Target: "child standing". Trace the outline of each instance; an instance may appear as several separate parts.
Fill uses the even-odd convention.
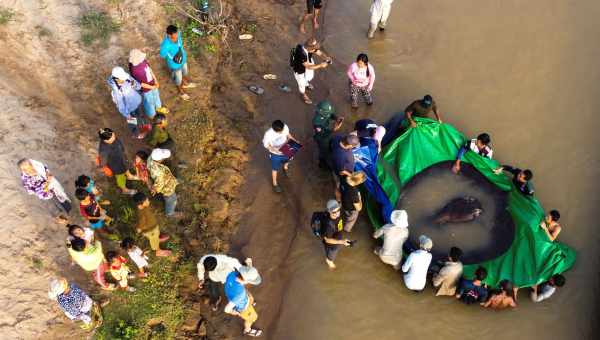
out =
[[[95,181],[86,175],[82,174],[77,179],[75,182],[76,189],[81,188],[89,193],[93,194],[98,202],[102,205],[109,205],[111,201],[101,199],[102,195],[102,191],[95,186]]]
[[[149,266],[147,260],[148,258],[144,251],[143,251],[137,246],[135,244],[133,239],[127,236],[121,243],[121,248],[125,250],[131,259],[136,265],[138,268],[138,277],[147,277],[148,275],[147,271]]]
[[[83,218],[87,220],[90,226],[93,230],[97,230],[101,232],[107,232],[104,226],[108,226],[112,221],[112,218],[106,215],[106,211],[100,206],[96,200],[94,195],[81,188],[78,188],[75,193],[76,197],[80,200],[80,212]]]
[[[135,173],[134,175],[136,179],[142,181],[151,191],[151,184],[149,180],[149,174],[147,166],[147,163],[149,155],[146,151],[142,150],[138,150],[135,155],[134,164]]]
[[[121,289],[131,292],[133,292],[137,289],[128,286],[128,281],[130,273],[129,267],[127,265],[127,260],[123,257],[119,255],[114,251],[110,251],[106,253],[106,258],[110,266],[109,272],[114,279],[117,280],[119,285]]]

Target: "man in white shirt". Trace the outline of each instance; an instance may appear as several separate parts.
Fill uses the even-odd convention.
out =
[[[375,31],[379,27],[380,31],[384,31],[387,21],[389,15],[391,10],[391,5],[394,0],[374,0],[371,6],[370,11],[371,15],[370,20],[370,25],[368,34],[368,38],[373,38]]]
[[[405,210],[396,210],[392,212],[390,217],[391,223],[385,225],[374,232],[373,237],[374,238],[384,237],[383,246],[375,249],[374,253],[379,256],[382,262],[392,265],[396,270],[400,269],[400,264],[402,259],[403,245],[409,235],[407,213]]]
[[[214,311],[216,311],[221,300],[221,298],[218,283],[224,284],[229,273],[242,267],[241,263],[235,258],[222,254],[207,254],[200,259],[197,265],[199,284],[199,288],[203,288],[206,282],[209,295],[210,303]],[[208,272],[208,280],[205,281],[205,272]]]
[[[433,243],[431,239],[425,235],[421,235],[419,238],[420,249],[413,252],[409,255],[402,267],[402,271],[404,272],[404,282],[407,288],[414,291],[421,291],[425,288],[428,269],[432,259],[432,254],[430,253]]]
[[[283,192],[277,181],[277,172],[283,167],[284,172],[287,172],[289,168],[289,163],[290,159],[288,155],[284,154],[284,146],[286,146],[290,140],[300,144],[291,134],[287,125],[280,120],[276,120],[272,123],[272,127],[264,133],[263,141],[263,145],[269,152],[269,156],[271,161],[272,177],[272,183],[274,191],[278,193]]]
[[[560,274],[555,274],[546,282],[539,285],[533,285],[531,295],[531,300],[536,303],[547,299],[551,297],[555,293],[557,289],[565,284],[565,278]]]

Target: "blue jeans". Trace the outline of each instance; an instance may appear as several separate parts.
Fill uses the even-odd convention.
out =
[[[177,203],[177,198],[176,193],[173,193],[173,194],[169,196],[163,195],[163,197],[165,205],[165,213],[168,217],[174,214]]]
[[[177,86],[181,86],[182,82],[183,76],[187,76],[188,72],[188,68],[187,63],[186,63],[182,65],[182,67],[176,70],[171,70],[171,76]]]
[[[153,119],[156,113],[156,109],[161,107],[162,105],[160,98],[160,94],[158,89],[153,89],[147,92],[143,92],[143,104],[145,113],[148,118]]]

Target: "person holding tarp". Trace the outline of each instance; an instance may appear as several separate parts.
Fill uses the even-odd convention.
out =
[[[483,157],[487,158],[492,159],[493,151],[490,146],[491,140],[489,134],[485,133],[481,133],[476,138],[466,142],[459,150],[457,154],[454,166],[453,165],[452,170],[455,174],[459,172],[461,168],[461,162],[464,155],[468,150],[472,151]]]

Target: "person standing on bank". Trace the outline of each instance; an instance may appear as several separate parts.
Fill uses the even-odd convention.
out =
[[[112,71],[111,76],[107,81],[111,89],[111,94],[113,101],[116,105],[119,112],[126,120],[129,129],[135,138],[139,139],[143,139],[152,126],[146,122],[142,112],[142,97],[138,91],[142,89],[139,82],[132,77],[121,67],[114,67]]]
[[[277,193],[281,193],[283,189],[278,185],[277,176],[278,172],[283,166],[283,170],[286,174],[288,172],[290,159],[281,152],[281,148],[288,143],[289,140],[292,140],[299,144],[301,143],[292,136],[287,125],[280,120],[275,120],[272,124],[271,128],[266,131],[263,138],[263,146],[269,151],[269,155],[271,162],[271,169],[273,190]]]
[[[407,119],[412,127],[416,127],[416,123],[413,119],[413,116],[424,118],[430,116],[432,112],[433,112],[438,122],[442,123],[441,117],[438,112],[436,103],[433,99],[431,95],[425,95],[423,99],[413,101],[405,110],[406,119]]]
[[[98,164],[102,169],[105,175],[109,177],[114,176],[118,187],[124,194],[131,195],[135,194],[137,191],[133,189],[128,189],[126,185],[127,179],[135,180],[135,178],[128,170],[124,147],[120,140],[117,137],[115,132],[108,128],[104,128],[98,132],[100,141],[99,144],[99,151]]]
[[[57,179],[52,175],[44,164],[35,160],[25,158],[18,161],[17,164],[21,171],[21,181],[28,194],[34,195],[42,200],[48,200],[55,199],[57,207],[67,213],[69,213],[72,207],[71,202],[64,189]]]
[[[213,311],[217,311],[221,300],[218,283],[225,284],[228,275],[232,272],[240,269],[242,266],[238,259],[222,254],[208,254],[202,257],[201,257],[197,264],[197,274],[199,282],[198,286],[201,290],[206,285],[209,297],[209,301]],[[208,279],[205,279],[205,274],[208,273]]]
[[[168,217],[179,217],[179,213],[175,212],[177,204],[176,186],[178,185],[178,181],[167,166],[161,163],[170,157],[171,153],[169,150],[156,148],[152,152],[148,160],[147,169],[152,180],[151,195],[162,194],[165,206],[165,215]]]
[[[371,93],[375,79],[375,72],[373,66],[369,64],[368,55],[362,53],[357,56],[356,62],[352,63],[347,70],[347,74],[349,78],[349,85],[351,102],[352,108],[358,108],[358,102],[359,96],[363,98],[368,105],[372,105],[373,101]]]
[[[295,78],[297,82],[299,90],[303,100],[307,104],[312,104],[311,99],[307,96],[306,91],[307,89],[311,90],[314,88],[310,83],[314,76],[314,70],[325,68],[332,63],[332,59],[320,50],[320,46],[318,42],[315,38],[310,38],[303,44],[298,44],[291,54],[290,65],[293,70]],[[325,61],[315,65],[314,61],[313,54],[325,59]]]
[[[330,270],[334,270],[336,266],[334,262],[342,246],[352,246],[353,242],[347,239],[343,239],[342,230],[343,232],[343,222],[341,218],[341,206],[335,199],[331,199],[327,203],[326,207],[327,211],[313,213],[311,224],[313,229],[313,233],[317,234],[322,240],[325,252],[326,258],[325,260]]]
[[[394,0],[374,0],[370,8],[370,23],[369,30],[367,35],[369,39],[373,38],[375,32],[378,27],[380,31],[384,31],[386,26],[387,20],[389,16],[391,9],[391,5]]]
[[[425,288],[428,269],[432,259],[432,255],[430,251],[433,246],[432,240],[428,237],[422,234],[419,238],[419,249],[410,254],[402,266],[402,270],[404,273],[404,282],[407,288],[411,290],[420,292]]]
[[[407,211],[403,210],[396,210],[391,213],[390,219],[391,223],[385,225],[375,231],[372,238],[384,237],[383,246],[375,248],[374,253],[379,256],[382,262],[393,266],[396,270],[400,269],[400,264],[402,260],[403,246],[409,236]]]
[[[319,28],[318,21],[318,16],[322,7],[322,0],[306,0],[307,6],[307,12],[303,16],[300,23],[299,29],[301,33],[306,33],[305,24],[309,17],[312,16],[313,32]]]
[[[169,25],[166,30],[166,35],[161,44],[160,49],[160,55],[165,61],[171,73],[171,77],[176,85],[181,98],[184,100],[189,100],[190,96],[183,89],[194,88],[197,86],[187,77],[188,73],[187,54],[180,34],[177,27],[173,25]]]
[[[143,101],[144,112],[149,119],[153,119],[157,111],[165,115],[170,111],[167,108],[163,107],[160,98],[159,87],[159,83],[148,62],[146,59],[146,54],[137,48],[130,51],[129,62],[129,70],[133,78],[141,84],[141,89]]]
[[[255,302],[253,296],[248,291],[246,287],[247,284],[257,285],[261,283],[261,278],[256,269],[250,266],[243,266],[227,275],[224,286],[224,292],[229,302],[225,307],[224,312],[233,315],[240,317],[244,323],[244,327],[243,334],[252,337],[258,337],[262,335],[262,330],[252,327],[259,317],[254,308]]]
[[[333,132],[337,131],[341,128],[344,118],[336,115],[333,107],[330,101],[325,100],[318,103],[312,122],[314,133],[313,138],[317,144],[318,152],[319,167],[322,169],[329,169],[328,161],[330,152],[330,144]]]
[[[363,171],[358,171],[349,176],[347,176],[345,182],[341,183],[340,187],[342,202],[344,225],[344,232],[351,232],[358,218],[359,213],[362,209],[363,205],[359,188],[359,186],[366,181],[366,175]]]

